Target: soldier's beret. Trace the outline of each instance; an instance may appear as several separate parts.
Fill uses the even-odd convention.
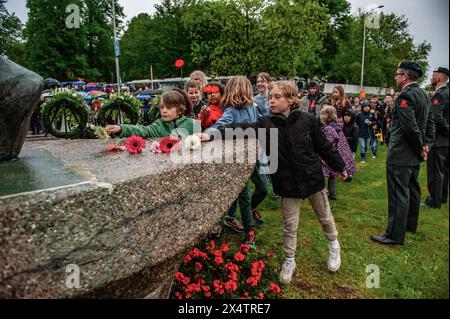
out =
[[[413,71],[419,74],[419,76],[420,78],[423,74],[422,67],[417,62],[408,60],[405,60],[399,63],[398,68],[409,70]]]
[[[441,67],[439,67],[435,69],[434,68],[433,72],[437,72],[446,74],[448,77],[449,73],[449,70],[447,68]]]

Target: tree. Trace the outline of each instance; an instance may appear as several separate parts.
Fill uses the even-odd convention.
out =
[[[86,76],[92,80],[104,80],[109,79],[109,75],[115,73],[113,26],[113,17],[112,4],[110,0],[84,0],[85,6],[83,17],[83,27],[86,31],[87,50],[87,60],[89,67],[89,72]],[[123,7],[119,4],[118,0],[114,0],[115,4],[116,22],[119,29],[122,22],[121,20],[124,16]]]
[[[86,57],[86,34],[84,28],[69,28],[66,24],[67,15],[66,10],[67,6],[72,4],[78,6],[82,13],[83,3],[81,0],[27,0],[27,7],[29,10],[29,18],[26,26],[25,33],[27,41],[26,50],[26,56],[30,68],[44,77],[54,77],[61,79],[75,78],[78,76],[84,77],[89,73],[89,69]]]
[[[364,69],[364,85],[368,86],[389,87],[395,87],[394,73],[399,62],[404,59],[410,59],[418,61],[426,70],[428,66],[426,59],[432,47],[425,41],[416,45],[408,29],[409,24],[406,17],[393,14],[385,15],[381,13],[380,20],[380,29],[367,29],[365,58]],[[360,83],[362,45],[363,39],[363,15],[352,19],[348,40],[338,43],[338,51],[328,75],[329,81],[340,83],[349,83],[353,84]],[[346,63],[341,63],[341,61],[346,61]]]
[[[22,39],[22,24],[19,18],[14,15],[8,12],[5,6],[6,0],[0,0],[0,55],[4,54],[12,58],[10,53],[14,53],[15,48],[21,43]]]
[[[123,63],[132,78],[150,78],[150,66],[153,65],[155,77],[176,77],[180,76],[180,71],[173,65],[177,59],[182,59],[186,61],[183,71],[187,74],[192,68],[192,60],[190,52],[191,43],[188,32],[181,23],[184,12],[182,1],[176,0],[164,0],[161,4],[155,5],[156,11],[153,16],[146,14],[141,14],[131,20],[122,38],[123,56]]]
[[[244,0],[234,1],[215,1],[191,0],[185,2],[186,9],[183,18],[183,24],[188,29],[192,44],[192,50],[193,62],[199,67],[214,73],[223,74],[244,74],[250,77],[263,70],[269,72],[275,76],[293,76],[317,63],[317,54],[322,46],[322,41],[326,25],[328,21],[324,8],[320,7],[316,1],[294,2],[285,0],[269,1]]]

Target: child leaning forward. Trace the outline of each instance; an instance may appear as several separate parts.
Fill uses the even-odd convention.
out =
[[[295,259],[300,208],[300,203],[302,199],[308,198],[329,242],[329,248],[328,269],[332,272],[338,271],[341,263],[339,243],[337,239],[338,234],[329,203],[322,170],[321,158],[335,171],[339,172],[343,178],[347,177],[344,163],[337,149],[327,139],[321,130],[318,122],[313,115],[300,111],[296,88],[291,82],[281,81],[271,85],[269,97],[269,103],[272,113],[259,119],[255,124],[232,124],[216,127],[224,139],[226,128],[253,128],[258,133],[262,133],[257,130],[265,128],[266,141],[270,140],[270,129],[278,129],[278,168],[276,172],[271,172],[271,176],[275,193],[282,197],[284,232],[284,246],[285,258],[280,275],[280,283],[289,283],[296,268]],[[218,131],[201,134],[202,141],[208,141],[213,139]],[[266,154],[270,155],[270,143],[266,144]]]
[[[148,138],[156,138],[174,135],[181,137],[186,137],[186,132],[190,135],[201,132],[201,128],[200,125],[196,119],[186,117],[184,114],[190,113],[192,109],[191,104],[187,95],[184,91],[178,89],[174,89],[163,94],[160,99],[159,112],[160,110],[161,117],[151,124],[147,126],[139,125],[107,125],[106,130],[108,134],[120,134],[120,137],[126,137],[136,135]]]

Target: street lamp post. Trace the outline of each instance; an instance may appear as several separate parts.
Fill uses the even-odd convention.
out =
[[[120,69],[119,60],[120,52],[116,29],[116,22],[115,5],[114,0],[112,0],[113,16],[113,24],[114,36],[115,56],[116,68],[116,72],[118,87],[118,92],[120,92],[121,86],[122,88],[120,73]]]
[[[363,90],[363,86],[364,70],[365,52],[366,33],[366,17],[364,17],[363,22],[364,27],[363,28],[363,42],[362,57],[361,70],[361,74],[360,89]],[[373,11],[384,7],[384,5],[377,6],[379,7],[374,8],[367,12],[367,14],[369,14]]]

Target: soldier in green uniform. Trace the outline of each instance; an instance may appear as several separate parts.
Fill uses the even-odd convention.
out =
[[[406,231],[416,232],[417,227],[421,193],[418,178],[420,162],[427,159],[429,150],[434,140],[434,123],[430,98],[424,90],[420,88],[416,81],[423,75],[422,67],[414,61],[402,61],[398,66],[395,76],[397,84],[402,90],[396,101],[391,113],[391,123],[389,129],[389,142],[387,160],[388,212],[388,225],[385,234],[381,236],[371,236],[372,240],[384,245],[404,244]]]
[[[444,200],[441,196],[445,196],[445,202],[447,195],[444,189],[445,169],[444,165],[448,154],[449,140],[449,91],[447,84],[449,77],[449,69],[440,67],[433,71],[431,83],[435,88],[434,94],[432,98],[432,107],[436,131],[434,144],[430,151],[427,162],[427,169],[428,189],[429,195],[425,201],[424,205],[429,208],[440,208]]]

